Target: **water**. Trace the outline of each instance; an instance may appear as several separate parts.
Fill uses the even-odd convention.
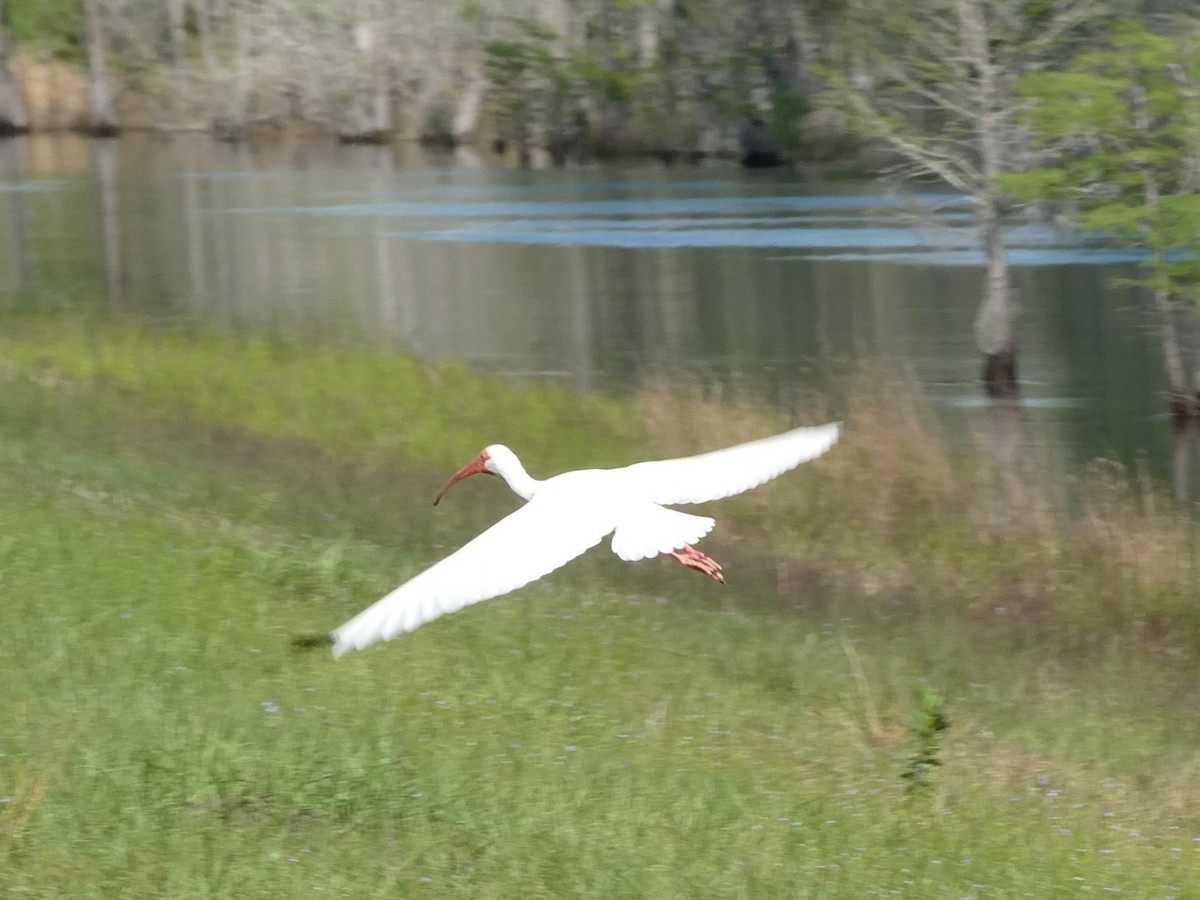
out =
[[[883,394],[912,379],[934,399],[951,435],[965,441],[983,412],[972,326],[982,282],[981,257],[972,247],[967,203],[950,193],[927,191],[905,198],[876,183],[819,184],[733,168],[587,168],[533,173],[488,168],[471,158],[425,158],[413,151],[288,144],[256,149],[216,145],[204,138],[128,138],[120,142],[43,137],[3,142],[0,152],[0,303],[101,305],[142,315],[198,318],[221,330],[289,332],[331,341],[385,344],[430,360],[453,358],[510,378],[560,378],[584,390],[626,390],[659,373],[682,373],[758,399],[787,403],[797,390],[821,390],[837,399],[840,381],[858,360],[879,363]],[[1009,234],[1021,319],[1020,371],[1028,430],[1070,471],[1101,455],[1132,463],[1144,458],[1162,476],[1170,475],[1170,440],[1158,343],[1144,296],[1114,280],[1132,274],[1137,255],[1072,238],[1046,226],[1027,225]]]

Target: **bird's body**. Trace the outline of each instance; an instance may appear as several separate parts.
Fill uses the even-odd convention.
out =
[[[634,561],[664,554],[719,581],[725,580],[719,565],[691,546],[712,529],[715,520],[665,508],[669,505],[703,502],[747,491],[825,452],[837,441],[841,426],[835,423],[811,428],[802,428],[748,443],[687,458],[640,463],[622,468],[571,471],[541,481],[530,477],[514,453],[503,445],[492,445],[452,477],[435,501],[435,505],[455,481],[473,474],[498,474],[527,503],[449,556],[414,577],[335,630],[332,635],[336,657],[413,630],[438,617],[474,603],[506,594],[559,568],[612,534],[612,550],[623,560]]]

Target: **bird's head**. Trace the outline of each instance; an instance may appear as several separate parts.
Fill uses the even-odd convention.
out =
[[[437,505],[453,484],[471,475],[482,474],[499,475],[504,467],[509,466],[511,461],[515,461],[516,457],[510,449],[503,445],[498,444],[487,447],[480,452],[477,457],[453,475],[434,499],[434,505]]]

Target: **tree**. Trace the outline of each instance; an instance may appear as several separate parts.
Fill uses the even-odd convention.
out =
[[[107,72],[107,38],[101,13],[101,0],[83,0],[84,21],[88,67],[88,106],[84,129],[95,136],[113,136],[120,130],[112,92]]]
[[[1200,19],[1174,19],[1169,34],[1155,34],[1145,24],[1129,21],[1116,25],[1099,48],[1077,56],[1066,69],[1027,76],[1017,86],[1033,103],[1023,117],[1045,155],[1042,166],[1001,179],[999,185],[1020,197],[1053,202],[1071,212],[1079,228],[1125,245],[1146,249],[1151,254],[1141,266],[1145,273],[1142,281],[1152,292],[1159,317],[1171,409],[1180,418],[1200,410],[1200,368],[1190,392],[1176,335],[1176,317],[1183,299],[1194,309],[1200,294]]]
[[[537,22],[511,18],[508,22],[511,34],[508,39],[492,41],[486,47],[486,72],[492,88],[490,98],[498,141],[515,143],[522,165],[528,165],[531,157],[531,145],[535,130],[544,130],[552,147],[562,137],[564,109],[568,106],[572,80],[569,63],[554,52],[559,36]]]
[[[636,47],[637,78],[632,98],[634,119],[653,141],[655,151],[670,158],[680,153],[696,157],[739,151],[749,164],[771,164],[798,156],[804,145],[798,122],[809,109],[805,95],[817,84],[811,69],[824,60],[824,28],[842,17],[844,0],[756,0],[746,3],[724,3],[719,0],[628,0],[620,5],[637,16],[615,31],[619,44]]]
[[[0,136],[24,133],[29,130],[29,124],[22,96],[11,69],[12,46],[10,35],[8,0],[0,0]]]
[[[991,396],[1007,396],[1017,392],[1015,313],[1005,248],[1005,226],[1014,209],[994,179],[1027,165],[1027,143],[1018,120],[1014,79],[1044,67],[1067,47],[1104,9],[1097,0],[925,0],[902,5],[882,0],[858,0],[852,5],[841,70],[827,69],[835,99],[864,134],[882,143],[900,162],[891,171],[910,177],[936,178],[972,199],[979,239],[986,261],[983,294],[976,320],[976,342],[984,358],[983,383]]]
[[[191,74],[187,51],[187,40],[185,0],[167,0],[167,19],[169,58],[174,84],[175,103],[177,108],[176,121],[180,119],[179,113],[186,113],[192,91]]]
[[[355,82],[348,98],[348,108],[343,115],[338,130],[342,142],[377,143],[386,140],[392,128],[391,106],[385,65],[380,47],[381,38],[380,33],[383,15],[378,1],[358,0],[352,29],[356,60]]]

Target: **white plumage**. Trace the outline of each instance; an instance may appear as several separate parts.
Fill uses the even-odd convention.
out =
[[[529,476],[514,453],[503,445],[492,445],[452,477],[435,502],[459,479],[478,473],[497,474],[527,503],[433,566],[397,588],[332,632],[334,656],[409,632],[434,619],[472,604],[511,592],[554,571],[612,534],[612,549],[622,560],[635,561],[668,552],[683,564],[723,582],[720,566],[691,546],[712,529],[715,520],[664,508],[664,504],[686,504],[718,499],[748,490],[826,452],[839,438],[840,423],[806,428],[687,458],[639,463],[622,468],[573,471],[540,481]]]

